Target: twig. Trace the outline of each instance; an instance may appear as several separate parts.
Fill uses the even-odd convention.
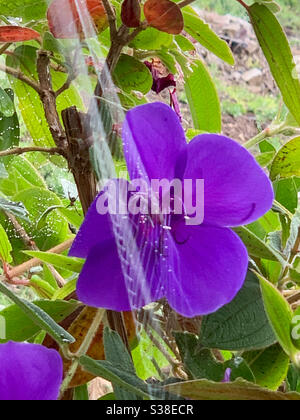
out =
[[[182,8],[189,5],[195,1],[196,0],[184,0],[178,4],[178,7]]]
[[[14,277],[18,277],[28,271],[32,268],[37,266],[41,264],[41,260],[37,258],[34,258],[18,266],[11,269],[9,273],[9,276],[13,278]],[[59,254],[66,250],[70,248],[74,240],[73,238],[72,238],[53,248],[46,252],[57,254]]]
[[[103,5],[105,9],[105,11],[107,15],[110,29],[110,34],[112,42],[117,36],[116,16],[115,11],[109,0],[102,0]]]
[[[25,230],[20,224],[14,215],[8,212],[4,212],[9,220],[12,224],[16,232],[20,237],[24,243],[27,248],[34,251],[38,250],[38,249],[35,243]]]
[[[3,45],[0,49],[0,55],[4,54],[7,50],[12,44],[13,43],[7,43]]]
[[[0,64],[0,71],[4,72],[22,81],[34,89],[37,93],[41,94],[41,89],[38,83],[37,83],[32,79],[23,74],[20,70],[15,69],[2,64]]]
[[[71,84],[75,78],[76,77],[72,74],[70,74],[67,79],[65,83],[55,92],[55,96],[56,98],[60,95],[65,91],[69,89]]]
[[[249,10],[249,6],[242,0],[236,0],[248,11]]]
[[[10,156],[11,155],[19,155],[31,152],[40,152],[47,153],[52,155],[57,154],[61,154],[61,152],[59,148],[53,148],[33,147],[29,147],[23,148],[17,147],[19,148],[14,148],[0,152],[0,157]]]

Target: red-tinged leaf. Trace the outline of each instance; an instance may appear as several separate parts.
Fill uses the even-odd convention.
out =
[[[17,26],[1,26],[0,29],[0,42],[5,42],[3,43],[12,42],[19,42],[39,39],[40,38],[40,34],[36,31],[29,28],[25,28]]]
[[[135,28],[140,26],[141,13],[141,9],[139,0],[124,0],[122,4],[121,16],[123,24],[129,28]]]
[[[96,35],[106,29],[108,25],[108,20],[101,0],[53,0],[48,9],[47,17],[50,30],[54,37],[60,39],[74,39],[78,37],[82,39]]]
[[[149,25],[161,31],[166,32],[170,34],[180,34],[184,27],[184,21],[183,16],[181,10],[178,5],[173,2],[169,0],[147,0],[144,6],[144,13]]]

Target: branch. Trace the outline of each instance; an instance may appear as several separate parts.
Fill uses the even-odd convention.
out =
[[[19,155],[24,154],[30,152],[40,152],[47,153],[52,155],[57,154],[61,154],[61,152],[59,148],[53,148],[33,147],[29,147],[23,148],[18,147],[3,151],[0,152],[0,157],[10,156],[11,155]]]
[[[41,94],[41,89],[38,83],[37,83],[33,80],[25,75],[19,70],[6,66],[7,65],[0,64],[0,71],[4,72],[20,80],[25,83],[31,87],[39,94]]]
[[[115,11],[109,0],[102,0],[103,5],[105,9],[106,14],[107,14],[110,30],[111,41],[117,37],[117,31],[116,18]]]
[[[67,146],[67,140],[65,132],[60,121],[57,109],[56,99],[56,95],[53,89],[52,85],[52,81],[50,71],[50,57],[48,52],[42,50],[38,52],[37,67],[40,85],[40,97],[43,104],[45,114],[48,125],[56,146],[62,150],[66,150]]]
[[[184,8],[183,7],[187,6],[195,1],[196,0],[184,0],[178,4],[179,9],[180,8]]]
[[[34,258],[16,267],[12,268],[9,272],[9,276],[12,278],[21,276],[23,274],[28,271],[32,268],[40,265],[42,261],[37,258]],[[72,238],[53,248],[47,251],[47,252],[51,253],[60,254],[64,251],[69,249],[73,243],[74,239]]]
[[[249,10],[249,6],[242,0],[236,0],[248,11]]]

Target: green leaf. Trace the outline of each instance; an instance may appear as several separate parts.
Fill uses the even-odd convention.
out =
[[[193,73],[190,75],[185,77],[185,89],[192,116],[195,129],[213,133],[220,133],[222,127],[220,103],[216,89],[212,79],[204,64],[201,61],[197,60],[193,66]]]
[[[221,363],[216,361],[209,349],[200,349],[199,341],[195,335],[189,333],[173,332],[173,336],[174,336],[181,355],[184,366],[188,373],[191,379],[208,379],[219,383],[224,377],[225,369]]]
[[[173,36],[167,33],[159,31],[156,29],[150,27],[143,31],[134,39],[134,41],[130,43],[130,47],[133,48],[143,50],[159,50],[163,48],[167,48],[170,47],[173,41]]]
[[[12,251],[12,247],[8,237],[2,225],[0,223],[0,259],[4,262],[8,263],[12,262],[11,251]]]
[[[229,46],[225,41],[220,39],[213,31],[191,8],[186,8],[188,9],[182,10],[184,18],[185,27],[184,28],[186,32],[207,49],[220,58],[224,61],[233,66],[235,62],[234,58]]]
[[[262,240],[245,226],[241,226],[233,229],[238,235],[246,246],[250,255],[256,257],[262,258],[274,261],[278,261],[283,264],[285,263],[283,258],[278,251],[277,251],[272,247],[266,243]]]
[[[300,400],[300,394],[294,393],[273,392],[243,380],[238,380],[231,383],[217,383],[205,380],[195,380],[191,381],[183,382],[167,385],[166,384],[165,389],[170,392],[175,393],[180,396],[194,400],[233,400],[237,401],[254,400],[271,400],[275,401],[280,400],[286,401],[293,400]]]
[[[13,107],[13,111],[10,115],[6,116],[4,113],[0,113],[0,150],[3,151],[8,149],[19,145],[20,137],[20,132],[19,119],[14,106],[14,93],[12,89],[5,89],[4,91],[10,100]],[[1,159],[5,162],[9,161],[13,157],[6,157]]]
[[[224,378],[226,369],[231,368],[231,379],[233,380],[239,377],[254,382],[255,380],[254,376],[246,362],[241,357],[222,363],[218,362],[214,357],[210,349],[201,349],[199,345],[199,340],[195,335],[188,333],[173,332],[177,344],[185,367],[191,379],[208,379],[217,382],[221,382]]]
[[[6,169],[8,173],[8,177],[0,179],[0,189],[2,193],[9,197],[12,197],[16,194],[22,191],[29,189],[33,187],[38,187],[48,189],[45,182],[39,173],[31,163],[23,156],[15,156],[6,165]]]
[[[256,383],[262,387],[275,391],[277,390],[285,379],[288,371],[289,365],[289,357],[285,354],[280,345],[276,344],[268,348],[258,351],[248,352],[243,354],[243,358],[247,361],[255,377]]]
[[[73,400],[78,401],[87,401],[89,400],[89,396],[88,387],[86,383],[85,385],[79,386],[74,389],[74,395]]]
[[[37,258],[42,261],[50,264],[56,267],[65,269],[76,273],[80,273],[85,262],[85,260],[78,258],[73,257],[69,257],[52,253],[43,252],[39,251],[24,251],[24,253],[32,257]]]
[[[188,51],[194,51],[195,49],[195,47],[193,43],[184,36],[182,35],[176,35],[175,38],[176,43],[177,43],[181,50],[185,52]]]
[[[45,225],[41,230],[36,227],[36,219],[37,221],[49,206],[62,205],[61,201],[56,194],[49,190],[38,188],[33,188],[23,191],[13,197],[14,201],[22,202],[26,208],[30,216],[31,223],[24,222],[23,225],[28,234],[34,239],[39,249],[44,250],[50,249],[56,245],[65,241],[67,238],[69,230],[67,221],[55,210],[48,215]]]
[[[7,307],[0,312],[0,316],[5,320],[6,332],[6,338],[1,340],[0,339],[0,344],[9,341],[23,342],[28,340],[37,334],[41,331],[41,327],[35,323],[32,319],[24,315],[23,310],[18,305],[14,304]],[[33,304],[42,310],[50,316],[54,321],[58,323],[62,321],[77,309],[81,305],[75,301],[69,301],[69,302],[58,300],[59,301],[37,300]]]
[[[121,338],[118,333],[106,327],[103,335],[105,354],[105,359],[109,362],[114,366],[118,365],[122,367],[126,372],[136,375],[136,372],[131,358]],[[118,386],[113,383],[114,393],[117,400],[136,400],[138,399],[135,393],[129,392]]]
[[[166,367],[170,364],[165,357],[160,351],[153,343],[148,336],[148,335],[142,332],[139,337],[139,341],[137,346],[132,350],[132,354],[133,360],[138,377],[144,380],[157,375],[157,371],[153,364],[152,360],[154,359],[157,366],[161,369]],[[168,351],[164,343],[161,338],[157,335],[155,336],[162,346]]]
[[[286,105],[299,124],[300,122],[300,83],[297,75],[296,68],[292,53],[286,36],[278,20],[266,6],[255,3],[248,10],[257,37],[269,65],[274,78],[280,90]]]
[[[285,179],[280,179],[273,182],[274,191],[276,200],[292,213],[294,213],[298,205],[298,193],[296,184],[293,178],[283,178]]]
[[[10,83],[18,98],[19,102],[19,106],[23,119],[35,145],[46,147],[51,147],[55,146],[54,142],[47,123],[43,107],[37,92],[26,84],[15,78],[9,76]],[[19,69],[26,75],[38,81],[36,65],[38,48],[27,45],[23,45],[15,49],[14,54],[7,57],[7,66]],[[80,109],[83,109],[82,101],[78,93],[75,88],[72,86],[57,97],[57,109],[60,116],[62,110],[72,106],[76,106]],[[54,91],[58,90],[66,81],[67,75],[63,73],[51,70],[52,81]]]
[[[235,351],[259,349],[272,345],[276,342],[276,338],[272,330],[265,312],[259,283],[257,278],[253,273],[249,271],[244,286],[235,299],[229,304],[225,306],[215,313],[207,316],[203,318],[200,340],[202,346],[212,348]]]
[[[136,395],[143,398],[149,399],[148,388],[145,382],[141,381],[135,374],[127,372],[121,366],[117,367],[113,366],[110,362],[104,361],[96,361],[87,356],[82,356],[80,359],[80,363],[83,368],[94,375],[99,376],[111,382],[127,391]]]
[[[0,197],[0,210],[11,213],[15,216],[25,220],[28,220],[28,213],[22,203],[13,202],[2,197]]]
[[[266,152],[261,154],[256,157],[256,159],[260,166],[264,167],[262,168],[266,167],[272,162],[275,155],[275,152],[273,151],[269,151],[271,152]]]
[[[152,87],[153,81],[151,74],[149,70],[143,63],[131,56],[124,54],[122,54],[118,62],[113,75],[115,81],[118,86],[126,92],[129,93],[132,91],[138,91],[144,94],[148,93]]]
[[[44,311],[36,305],[32,303],[20,298],[7,288],[4,284],[0,282],[0,292],[2,293],[10,299],[22,310],[24,314],[28,317],[41,329],[45,331],[58,343],[62,345],[75,342],[75,339],[66,331],[61,327]]]
[[[287,178],[293,176],[300,176],[300,137],[296,137],[284,145],[279,151],[274,159],[271,167],[270,176],[272,180],[276,179],[278,177],[283,178]]]
[[[297,363],[297,355],[298,351],[292,341],[291,332],[291,328],[293,316],[293,313],[288,303],[277,289],[273,285],[260,275],[257,273],[260,283],[266,312],[274,332],[282,348],[291,359]]]
[[[47,1],[43,0],[13,0],[15,1],[0,0],[0,14],[1,14],[7,17],[14,17],[23,18],[26,20],[35,20],[42,19],[46,17]]]
[[[0,113],[5,117],[12,117],[15,113],[15,108],[10,96],[8,95],[6,91],[1,88],[0,89]]]

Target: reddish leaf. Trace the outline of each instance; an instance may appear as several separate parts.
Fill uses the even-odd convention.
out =
[[[141,10],[140,4],[139,0],[124,0],[122,4],[121,18],[124,25],[130,28],[135,28],[140,26]]]
[[[38,39],[40,38],[40,34],[34,30],[17,26],[1,26],[0,29],[0,42],[19,42],[33,40]]]
[[[144,13],[149,25],[161,31],[166,32],[172,34],[180,34],[184,27],[184,21],[183,16],[181,10],[178,5],[169,0],[147,0],[144,6]]]
[[[92,36],[105,30],[108,26],[108,20],[101,0],[53,0],[48,9],[47,16],[49,27],[51,32],[55,38],[68,39],[72,39],[80,37],[82,39]]]

